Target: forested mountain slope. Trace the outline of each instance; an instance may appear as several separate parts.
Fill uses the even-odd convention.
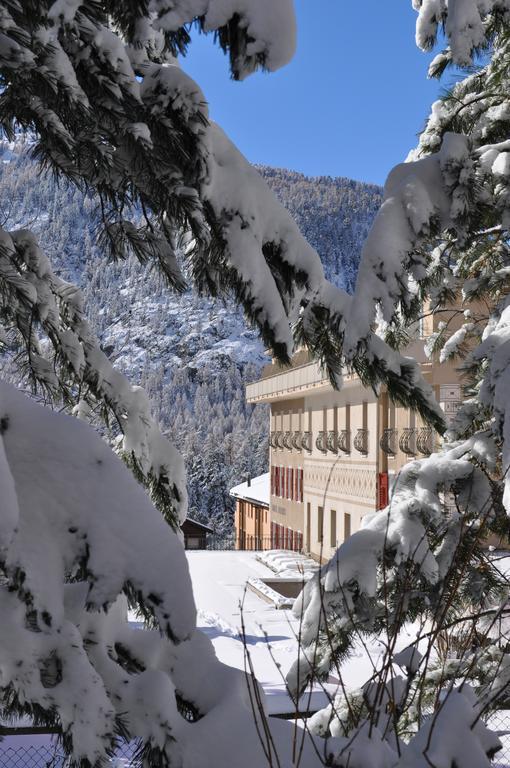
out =
[[[261,474],[267,467],[267,411],[261,406],[254,409],[244,402],[244,384],[257,376],[266,359],[257,332],[248,327],[241,313],[231,303],[202,298],[190,289],[180,296],[169,292],[155,273],[132,260],[119,263],[107,262],[96,244],[97,200],[73,186],[57,183],[50,175],[41,174],[28,152],[18,145],[3,143],[0,148],[0,216],[4,226],[11,229],[27,226],[44,235],[45,248],[57,271],[65,278],[80,284],[84,291],[88,314],[106,350],[135,383],[141,383],[150,393],[158,417],[187,460],[191,517],[212,522],[220,533],[229,532],[234,509],[227,490],[248,475]],[[260,171],[283,204],[290,210],[308,240],[320,253],[328,277],[348,289],[353,287],[362,243],[381,200],[379,188],[345,179],[328,177],[310,178],[288,170],[260,167]]]

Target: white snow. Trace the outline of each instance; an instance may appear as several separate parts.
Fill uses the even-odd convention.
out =
[[[242,551],[186,551],[198,613],[197,627],[209,637],[219,660],[241,670],[245,670],[245,652],[242,640],[242,621],[245,626],[246,647],[254,667],[255,674],[267,697],[268,713],[295,712],[295,706],[288,695],[284,678],[296,656],[299,623],[290,610],[276,609],[246,588],[247,579],[274,578],[274,572],[257,560],[255,553]],[[326,705],[328,697],[317,687],[312,693],[308,692],[302,696],[300,706],[307,710],[315,710]],[[334,684],[326,686],[332,693],[337,689]]]
[[[248,481],[244,482],[233,487],[230,491],[231,496],[253,502],[264,506],[269,507],[270,495],[270,490],[269,473],[265,473],[261,475],[253,478]]]
[[[319,567],[316,561],[302,553],[285,550],[276,549],[259,552],[256,556],[258,560],[266,565],[281,577],[289,578],[290,577],[308,579],[317,571]]]

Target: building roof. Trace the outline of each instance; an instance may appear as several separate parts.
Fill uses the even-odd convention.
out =
[[[181,529],[187,523],[191,524],[205,530],[206,531],[212,533],[214,532],[212,528],[204,524],[192,519],[188,517],[183,521],[181,525]]]
[[[249,501],[262,506],[269,507],[269,494],[270,490],[269,473],[265,473],[257,477],[251,479],[234,487],[230,491],[230,495],[234,497]]]

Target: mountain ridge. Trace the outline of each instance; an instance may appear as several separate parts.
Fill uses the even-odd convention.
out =
[[[256,330],[248,326],[240,309],[232,307],[232,301],[199,297],[191,287],[182,294],[171,293],[150,265],[140,266],[133,258],[117,263],[106,260],[96,243],[98,227],[97,203],[92,195],[40,172],[24,147],[0,145],[0,204],[6,229],[29,227],[37,234],[57,273],[82,287],[88,316],[105,350],[134,383],[143,385],[148,391],[161,424],[183,454],[187,464],[191,516],[204,522],[212,522],[221,534],[231,530],[233,505],[227,490],[249,475],[261,474],[267,467],[267,417],[265,408],[246,405],[243,386],[258,375],[267,358]],[[259,171],[297,222],[305,236],[321,255],[327,278],[349,290],[353,289],[361,247],[381,200],[381,190],[374,185],[336,177],[311,177],[284,169],[257,166]]]

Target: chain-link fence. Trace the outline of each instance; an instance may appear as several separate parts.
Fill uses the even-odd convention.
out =
[[[22,736],[9,736],[0,742],[0,768],[67,768],[69,764],[55,738],[49,735],[45,737],[24,735]],[[510,709],[496,711],[490,715],[487,721],[487,725],[498,734],[503,748],[498,752],[493,761],[492,768],[510,768]],[[109,768],[141,768],[141,762],[137,755],[137,742],[122,744],[109,762]],[[31,743],[33,741],[41,743]]]
[[[510,768],[510,709],[502,709],[490,714],[486,722],[489,728],[493,731],[497,733],[502,744],[502,749],[498,751],[494,759],[494,768]]]
[[[27,735],[22,737],[8,737],[0,742],[0,768],[67,768],[69,762],[56,741],[48,737],[46,743],[30,744],[31,737]],[[110,759],[109,764],[112,768],[141,768],[141,762],[136,755],[136,742],[123,744]],[[43,741],[40,737],[37,741]]]

